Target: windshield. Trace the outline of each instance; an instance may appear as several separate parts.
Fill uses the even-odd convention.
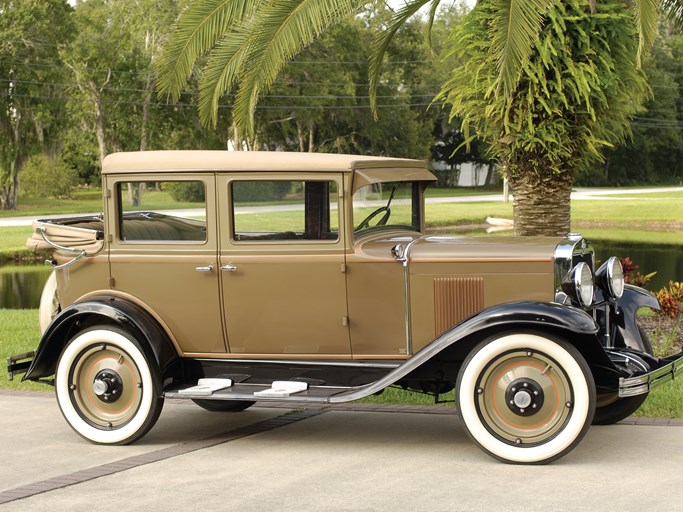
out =
[[[420,215],[420,190],[421,184],[417,182],[384,182],[370,184],[357,190],[353,197],[353,207],[354,233],[360,233],[375,229],[406,229],[419,232],[421,226]]]

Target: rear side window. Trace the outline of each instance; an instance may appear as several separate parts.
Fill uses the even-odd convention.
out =
[[[117,184],[117,198],[119,206],[119,237],[121,241],[152,242],[206,242],[206,218],[205,185],[200,181],[181,181],[137,182],[123,182]]]
[[[241,180],[231,182],[233,237],[234,241],[295,241],[300,240],[313,241],[317,240],[336,241],[339,237],[338,191],[336,183],[331,181],[256,180]]]

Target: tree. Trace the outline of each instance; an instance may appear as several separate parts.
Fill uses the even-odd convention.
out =
[[[644,73],[635,66],[638,43],[632,16],[623,9],[620,1],[606,0],[596,5],[592,14],[587,0],[565,0],[547,13],[546,22],[518,81],[509,95],[495,93],[499,72],[486,28],[492,16],[493,6],[482,2],[452,34],[451,42],[454,52],[464,62],[444,85],[440,97],[452,106],[451,115],[463,117],[466,137],[471,125],[489,143],[491,151],[499,162],[514,192],[514,219],[517,233],[521,235],[543,234],[560,235],[570,231],[570,196],[575,172],[586,168],[593,160],[601,158],[600,148],[623,141],[628,134],[630,117],[646,96],[648,89]]]
[[[645,102],[643,110],[638,112],[631,123],[633,134],[631,139],[604,152],[605,162],[591,166],[588,173],[577,175],[577,184],[588,186],[654,184],[679,183],[683,178],[683,137],[680,129],[683,122],[683,101],[681,97],[679,84],[683,84],[683,36],[671,32],[664,26],[655,42],[651,53],[645,61],[644,66],[652,93],[650,98]]]
[[[160,61],[159,91],[175,101],[191,74],[198,57],[208,52],[209,58],[203,70],[199,88],[199,110],[202,121],[209,125],[216,122],[218,100],[227,91],[236,89],[233,111],[234,122],[244,134],[253,133],[255,108],[260,96],[269,89],[287,62],[313,40],[351,14],[358,12],[367,2],[359,0],[201,0],[192,4],[177,21],[173,35]],[[549,13],[563,8],[565,3],[557,0],[482,0],[473,13],[487,11],[487,22],[479,25],[479,41],[490,41],[486,50],[495,66],[495,80],[486,84],[489,97],[503,97],[512,107],[515,96],[525,91],[518,84],[529,79],[530,63],[538,49],[542,31],[547,30]],[[683,4],[678,0],[665,0],[660,3],[647,0],[635,0],[621,6],[623,13],[632,16],[635,42],[631,59],[633,66],[637,66],[654,39],[659,11],[678,19],[683,18]],[[547,221],[534,226],[524,224],[530,217],[518,210],[531,211],[539,202],[538,194],[544,187],[528,187],[516,191],[515,215],[518,220],[517,228],[524,234],[564,234],[568,231],[569,203],[559,195],[552,223]],[[412,0],[399,9],[377,41],[371,57],[370,80],[372,96],[376,90],[383,55],[397,29],[422,7],[429,6],[429,25],[437,12],[439,0]],[[569,165],[561,172],[547,175],[542,185],[567,190],[571,186],[575,168]],[[532,183],[533,179],[523,180],[521,176],[537,167],[516,166],[516,184]],[[587,0],[580,9],[600,18],[595,0]],[[600,96],[606,83],[598,79],[589,84],[590,92]],[[619,137],[629,127],[613,124]],[[606,33],[607,40],[624,38],[617,33]],[[527,158],[537,159],[537,145]],[[449,100],[456,99],[443,90]],[[494,143],[508,144],[505,139]],[[571,26],[573,20],[565,19]],[[542,132],[535,132],[542,139]]]
[[[72,99],[69,105],[71,128],[65,135],[66,147],[65,157],[71,165],[92,169],[91,147],[96,149],[98,168],[106,155],[114,151],[129,151],[168,148],[219,148],[224,146],[214,130],[200,128],[195,109],[183,105],[170,106],[158,103],[155,94],[155,64],[173,19],[178,15],[180,0],[89,0],[77,2],[74,12],[77,34],[72,44],[61,53],[68,67],[74,85],[69,92]],[[129,198],[132,205],[138,204],[143,185],[139,189],[129,188]],[[88,173],[88,182],[99,181],[99,177]],[[73,151],[75,140],[80,146],[77,151]]]
[[[59,48],[67,43],[71,37],[72,27],[69,17],[71,9],[66,0],[0,0],[0,209],[16,209],[21,170],[31,155],[43,150],[53,155],[58,151],[58,134],[61,128],[63,104],[60,91],[52,84],[65,81],[59,66],[46,66],[39,64],[46,61],[59,62]]]

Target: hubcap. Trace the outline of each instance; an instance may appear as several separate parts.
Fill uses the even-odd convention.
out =
[[[95,427],[106,429],[117,428],[127,423],[136,415],[142,399],[141,375],[134,361],[125,351],[114,345],[94,345],[83,350],[74,361],[69,375],[71,400],[81,417]]]
[[[534,380],[527,378],[520,378],[509,384],[505,392],[506,402],[510,411],[521,416],[529,416],[534,414],[542,408],[545,399],[542,386]]]
[[[93,383],[93,391],[98,398],[104,402],[109,403],[117,401],[121,396],[123,389],[123,384],[119,375],[114,370],[109,369],[103,370],[98,373]]]
[[[555,361],[545,354],[528,350],[516,350],[501,355],[492,361],[480,375],[477,387],[480,391],[475,397],[478,413],[486,428],[494,435],[507,443],[519,446],[531,446],[545,442],[561,431],[571,415],[573,399],[572,390],[565,372]]]

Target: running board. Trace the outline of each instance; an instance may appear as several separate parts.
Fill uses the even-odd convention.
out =
[[[198,382],[197,386],[181,389],[168,390],[164,392],[164,398],[175,399],[229,400],[244,401],[266,401],[270,400],[317,403],[329,403],[331,397],[354,390],[357,388],[318,386],[310,386],[298,392],[295,384],[305,384],[297,381],[287,381],[285,386],[282,382],[275,382],[271,385],[261,384],[233,383],[232,387],[226,387],[216,390],[211,393],[206,393],[205,386]]]

